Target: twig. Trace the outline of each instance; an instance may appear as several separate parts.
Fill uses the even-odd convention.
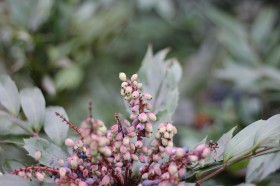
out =
[[[57,112],[55,112],[56,116],[60,117],[64,123],[65,122],[68,126],[69,125],[70,128],[74,131],[80,136],[82,137],[81,133],[78,128],[64,117],[59,113]]]

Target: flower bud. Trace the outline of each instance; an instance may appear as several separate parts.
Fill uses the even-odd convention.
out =
[[[166,129],[168,132],[172,132],[173,130],[173,125],[170,123],[168,123],[166,127]]]
[[[184,176],[186,172],[186,168],[184,167],[180,169],[179,172],[178,172],[180,177],[183,177]]]
[[[35,175],[39,182],[42,182],[44,179],[44,175],[42,173],[38,172],[37,171]]]
[[[66,174],[66,168],[65,167],[61,167],[59,170],[59,173],[60,177],[64,177]]]
[[[136,141],[135,146],[137,148],[141,148],[143,145],[142,141]]]
[[[207,146],[205,144],[201,144],[196,147],[196,151],[200,152],[201,154]]]
[[[138,161],[139,159],[139,158],[136,154],[132,154],[131,157],[134,161]]]
[[[120,73],[119,74],[119,79],[122,81],[126,81],[127,80],[126,75],[126,74],[122,72]]]
[[[148,116],[151,121],[156,121],[157,119],[157,118],[154,113],[150,112],[149,114],[148,112]]]
[[[37,162],[41,157],[41,151],[39,151],[37,150],[34,155],[34,158]]]
[[[133,74],[131,77],[131,80],[132,82],[137,80],[138,76],[137,74]]]
[[[194,155],[189,155],[188,157],[190,161],[194,162],[198,161],[198,156]]]
[[[210,148],[205,148],[202,153],[201,155],[204,159],[205,157],[206,159],[207,155],[208,157],[211,152]]]
[[[135,99],[139,97],[139,92],[138,91],[134,91],[131,96],[132,96],[133,99]]]
[[[163,180],[168,180],[170,177],[169,173],[167,172],[163,174],[162,173],[161,178]]]
[[[142,88],[142,83],[137,83],[137,88],[141,90]]]
[[[183,148],[177,148],[176,151],[176,156],[179,158],[183,157],[185,154],[185,152]]]
[[[127,94],[131,94],[132,92],[132,87],[129,86],[125,88],[125,93]]]
[[[102,180],[101,183],[103,185],[109,185],[110,181],[110,177],[107,175],[105,175]]]
[[[60,159],[58,162],[58,163],[61,167],[64,166],[64,160]]]
[[[152,96],[150,94],[146,93],[145,92],[144,97],[146,100],[151,100],[152,98]]]
[[[127,146],[129,143],[129,139],[126,135],[123,140],[123,145]]]
[[[143,113],[140,113],[138,117],[139,121],[144,123],[145,122],[147,121],[147,114]]]
[[[177,164],[171,163],[168,168],[168,173],[169,171],[170,175],[173,175],[177,173],[178,171],[178,169],[176,165]]]
[[[142,179],[147,179],[148,177],[148,173],[144,173],[142,176]]]
[[[145,128],[147,132],[153,132],[153,127],[151,123],[149,122],[148,121],[145,125]]]

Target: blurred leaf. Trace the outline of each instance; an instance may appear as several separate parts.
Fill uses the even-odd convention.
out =
[[[66,158],[68,155],[59,147],[54,144],[53,144],[42,138],[30,138],[28,139],[24,139],[24,143],[25,143],[24,147],[28,152],[30,156],[34,158],[34,155],[36,151],[40,151],[41,153],[42,154],[40,159],[39,160],[40,164],[42,164],[46,166],[49,166],[58,168],[59,167],[58,162],[58,160],[62,159],[66,159]]]
[[[280,62],[280,46],[276,46],[269,54],[268,56],[267,54],[267,57],[265,61],[269,64],[273,66],[278,66]]]
[[[16,116],[17,115],[18,115],[20,108],[20,100],[18,90],[14,82],[10,77],[5,75],[1,75],[0,78],[0,103],[12,114]]]
[[[43,95],[40,89],[36,88],[27,88],[20,91],[20,96],[22,108],[24,112],[24,113],[28,120],[30,125],[37,132],[39,132],[41,129],[44,123],[45,119],[45,100]]]
[[[280,114],[276,115],[275,115],[270,118],[261,126],[256,134],[254,142],[254,145],[255,147],[268,145],[275,142],[279,143],[280,129]]]
[[[263,48],[261,46],[265,44],[266,38],[270,36],[272,30],[277,17],[277,15],[276,11],[272,8],[263,8],[257,17],[253,24],[251,30],[252,28],[251,34],[252,32],[252,37],[256,44],[259,48],[259,49]]]
[[[224,161],[226,162],[230,160],[231,159],[235,159],[250,152],[252,149],[253,151],[254,143],[254,139],[256,134],[261,126],[264,125],[265,121],[264,120],[260,120],[251,124],[242,130],[233,137],[229,142],[225,149],[224,154]]]
[[[235,186],[257,186],[254,184],[246,183],[242,183],[237,185]]]
[[[25,130],[21,128],[10,120],[9,119],[8,117],[2,117],[0,114],[0,135],[24,135],[28,134]]]
[[[65,68],[61,70],[57,73],[55,78],[55,82],[57,89],[57,90],[72,89],[77,88],[77,87],[81,82],[84,76],[82,70],[78,67],[74,65],[73,66],[66,68]]]
[[[279,169],[280,169],[280,152],[276,152],[278,153],[273,153],[260,156],[256,157],[251,159],[248,166],[246,176],[246,182],[257,182],[262,180],[272,173]]]
[[[46,21],[50,14],[54,1],[52,0],[29,0],[21,1],[13,0],[9,0],[9,6],[11,14],[11,17],[15,24],[19,25],[27,29],[31,29],[33,31],[37,30],[41,24],[45,21]]]
[[[63,145],[68,133],[69,127],[67,124],[62,121],[60,117],[55,114],[56,111],[68,120],[68,117],[64,109],[61,107],[55,106],[57,107],[48,107],[46,113],[46,117],[44,127],[45,132],[54,143],[59,146]]]
[[[9,186],[7,185],[16,186],[32,186],[31,182],[22,178],[19,176],[9,174],[5,174],[5,175],[0,176],[0,186]]]

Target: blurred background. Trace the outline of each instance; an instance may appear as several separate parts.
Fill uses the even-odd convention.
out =
[[[109,0],[0,0],[0,73],[10,75],[19,88],[35,86],[39,87],[45,96],[47,105],[60,105],[65,108],[71,121],[77,125],[88,116],[88,103],[92,99],[94,116],[104,120],[109,125],[114,123],[113,113],[124,111],[123,101],[119,93],[120,82],[117,74],[122,71],[130,75],[138,71],[149,43],[155,52],[168,47],[172,49],[167,57],[178,59],[183,69],[183,75],[180,85],[180,101],[174,117],[174,122],[180,132],[176,139],[176,145],[188,145],[198,142],[208,134],[208,139],[217,140],[222,134],[237,125],[239,130],[258,119],[265,119],[279,112],[280,100],[280,48],[279,1],[274,0],[238,0],[234,1],[226,0],[191,0],[187,1],[181,0],[121,0],[117,1]],[[220,183],[231,185],[242,182],[245,174],[233,168],[225,173],[226,179],[212,180],[209,184]]]

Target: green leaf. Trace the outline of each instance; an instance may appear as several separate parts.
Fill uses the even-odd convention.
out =
[[[5,174],[5,175],[0,176],[0,186],[9,186],[7,185],[16,186],[30,186],[32,185],[31,182],[24,179],[19,176],[9,174]]]
[[[73,66],[63,69],[57,73],[56,77],[55,78],[55,82],[57,89],[57,90],[72,89],[77,87],[81,82],[83,78],[83,74],[82,70],[78,67],[73,65]]]
[[[52,106],[54,107],[48,107],[46,113],[46,117],[45,122],[44,129],[46,133],[49,137],[55,144],[59,146],[63,145],[64,141],[66,138],[68,133],[69,127],[67,124],[62,121],[60,117],[55,114],[56,111],[68,120],[68,117],[64,109],[61,107],[55,106],[57,107]]]
[[[262,180],[272,173],[279,169],[280,169],[280,152],[276,152],[278,153],[273,153],[260,156],[253,158],[250,161],[247,168],[246,178],[246,182],[257,182]]]
[[[217,161],[221,161],[223,159],[223,155],[226,147],[232,138],[233,134],[233,133],[237,127],[236,125],[235,127],[234,127],[229,131],[227,133],[223,134],[221,138],[217,141],[219,149],[218,147],[216,150],[217,154],[211,153],[211,157]]]
[[[267,37],[269,37],[274,26],[275,20],[276,22],[277,15],[276,11],[272,8],[264,8],[258,15],[255,21],[252,26],[252,32],[251,30],[252,36],[252,37],[256,45],[261,49],[261,45],[263,45],[266,40]]]
[[[264,125],[262,125],[256,134],[254,142],[254,146],[257,147],[262,146],[269,145],[276,142],[279,143],[280,129],[280,114],[277,114],[268,119]]]
[[[65,152],[59,147],[54,144],[53,144],[42,138],[36,138],[32,137],[34,138],[24,139],[24,147],[28,152],[30,156],[34,158],[34,155],[36,151],[41,151],[41,157],[39,160],[40,163],[46,166],[50,166],[59,167],[58,162],[58,160],[67,158],[67,153]]]
[[[182,74],[182,70],[177,60],[173,59],[169,60],[164,60],[170,49],[165,49],[161,51],[154,55],[151,47],[149,47],[143,61],[141,66],[138,72],[140,82],[143,83],[143,91],[151,94],[154,99],[150,102],[153,106],[153,112],[156,114],[161,111],[168,110],[172,116],[177,106],[178,98],[178,92],[177,87]],[[171,119],[169,117],[169,122]]]
[[[1,75],[0,78],[0,102],[5,108],[9,112],[14,115],[18,115],[20,108],[20,100],[18,90],[14,82],[10,77],[5,75]]]
[[[224,154],[224,161],[226,162],[230,160],[231,159],[235,159],[250,152],[254,147],[254,139],[256,134],[261,126],[265,124],[265,122],[264,120],[260,120],[251,124],[242,130],[233,137],[228,144],[225,149]]]
[[[37,132],[39,132],[41,129],[45,120],[45,100],[43,95],[40,89],[36,88],[27,88],[20,91],[20,96],[22,108],[24,112],[24,113],[28,120],[31,127]]]
[[[1,117],[0,115],[0,134],[3,135],[25,135],[27,134],[25,130],[20,127],[16,124],[11,121],[8,117]]]

